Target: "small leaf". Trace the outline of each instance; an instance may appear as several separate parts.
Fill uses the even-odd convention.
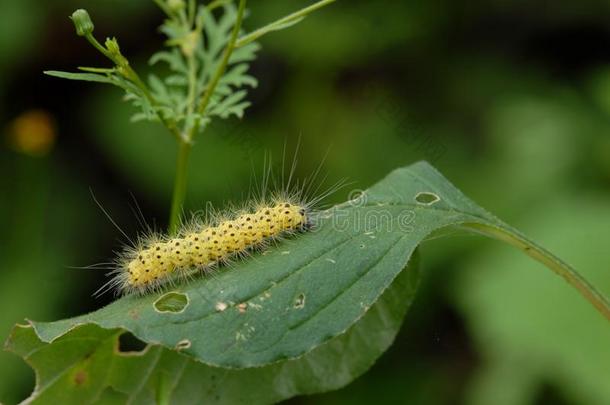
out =
[[[105,68],[85,67],[78,67],[79,70],[87,72],[96,73],[108,74],[112,74],[116,73],[116,69],[114,68]]]
[[[149,64],[154,65],[162,61],[168,64],[171,70],[185,74],[188,74],[188,69],[180,53],[177,49],[173,49],[170,51],[161,51],[154,54],[149,60]]]
[[[227,72],[223,76],[220,81],[220,84],[230,85],[236,87],[249,86],[254,88],[258,86],[258,81],[253,77],[246,74],[249,68],[248,64],[239,64]]]
[[[91,73],[75,73],[59,71],[45,71],[44,74],[51,76],[71,80],[76,80],[94,82],[111,84],[115,84],[110,77],[102,75]]]
[[[130,121],[134,123],[146,120],[149,118],[148,115],[147,115],[143,113],[140,112],[133,114],[130,119]]]
[[[178,75],[170,75],[164,79],[165,83],[170,86],[186,86],[188,85],[188,81],[184,76]]]
[[[255,60],[257,55],[256,54],[261,48],[260,44],[256,42],[252,42],[242,47],[238,48],[234,50],[229,60],[229,64],[236,64],[244,62],[249,62]]]
[[[162,101],[169,100],[170,96],[165,85],[162,80],[155,75],[150,73],[149,78],[150,89],[151,88],[155,96],[158,101]]]
[[[247,95],[247,90],[242,90],[233,93],[210,107],[208,113],[210,115],[218,115],[222,117],[226,114],[228,110],[236,104],[242,101]]]
[[[245,111],[251,104],[251,103],[246,101],[233,105],[226,109],[221,113],[220,117],[224,119],[228,118],[232,115],[235,115],[237,118],[242,119],[244,115]]]

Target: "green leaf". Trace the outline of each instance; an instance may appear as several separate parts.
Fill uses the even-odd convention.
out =
[[[228,96],[224,98],[219,102],[210,102],[209,113],[211,115],[217,115],[226,118],[230,114],[233,107],[238,106],[247,95],[247,91],[243,90],[232,93]]]
[[[256,54],[261,48],[260,43],[252,42],[245,46],[235,49],[231,55],[229,62],[231,64],[237,64],[243,62],[248,62],[252,61],[256,59]]]
[[[154,65],[162,61],[168,64],[169,68],[173,71],[184,74],[184,75],[188,74],[188,69],[185,62],[178,49],[175,48],[169,51],[161,51],[154,54],[150,59],[149,64]]]
[[[72,80],[76,80],[94,82],[111,84],[115,84],[109,76],[92,73],[75,73],[59,71],[46,71],[43,73],[49,76],[55,77]]]
[[[230,70],[226,72],[220,80],[219,85],[233,86],[237,88],[243,86],[257,87],[258,83],[257,79],[253,77],[246,74],[249,67],[247,64],[239,64]]]
[[[116,73],[116,68],[105,68],[85,67],[79,66],[78,69],[79,70],[86,72],[95,73],[108,74],[112,74]]]
[[[81,326],[50,343],[43,342],[31,326],[19,325],[15,327],[7,343],[7,349],[23,357],[37,372],[37,383],[35,391],[29,399],[33,403],[57,403],[66,404],[99,403],[105,400],[109,403],[160,403],[159,398],[165,398],[165,403],[198,404],[272,403],[295,395],[321,392],[342,387],[366,371],[393,342],[408,308],[413,299],[419,279],[418,261],[413,259],[392,285],[359,321],[344,334],[309,352],[299,359],[286,361],[259,368],[235,370],[211,367],[195,361],[175,351],[152,345],[140,353],[117,351],[119,330],[106,330],[94,325]]]
[[[258,83],[255,78],[247,74],[249,67],[248,63],[256,58],[256,53],[261,47],[256,43],[252,43],[239,49],[235,49],[229,60],[230,68],[221,77],[212,97],[212,102],[206,107],[205,115],[210,117],[217,116],[224,119],[232,115],[241,118],[250,103],[243,101],[247,94],[247,90],[239,90],[245,86],[256,87]],[[199,14],[207,41],[200,42],[197,54],[200,61],[201,68],[198,74],[198,94],[202,96],[221,61],[224,49],[227,45],[232,29],[237,17],[237,9],[233,4],[228,3],[223,6],[224,14],[217,21],[207,7],[201,6]],[[202,125],[201,130],[205,129]]]
[[[158,52],[150,60],[150,64],[165,62],[173,73],[169,75],[162,81],[152,74],[148,79],[155,100],[164,107],[163,116],[178,123],[184,123],[187,128],[198,118],[198,113],[188,107],[194,100],[197,105],[205,93],[216,70],[220,63],[237,17],[237,8],[231,3],[222,4],[223,14],[217,18],[205,5],[200,5],[197,15],[197,26],[201,27],[204,35],[197,43],[194,60],[190,61],[179,49],[179,45],[191,31],[184,28],[181,22],[169,19],[163,24],[161,30],[168,38],[168,43],[174,46],[171,50]],[[252,43],[234,51],[229,60],[230,67],[220,79],[218,85],[214,90],[211,102],[204,114],[208,119],[214,116],[225,118],[234,115],[241,118],[250,103],[243,101],[247,94],[246,90],[239,90],[245,86],[256,87],[258,83],[255,78],[247,74],[250,62],[256,59],[256,54],[260,47],[257,43]],[[154,115],[146,114],[138,114],[135,119],[155,119]],[[205,129],[205,125],[199,125],[200,132]],[[194,88],[190,88],[191,80],[194,80]],[[188,66],[193,68],[192,77]],[[193,90],[192,99],[188,97]]]
[[[168,351],[157,349],[159,353],[174,353],[169,350],[180,347],[180,354],[210,366],[241,369],[267,366],[306,355],[345,333],[362,319],[404,268],[416,247],[433,232],[449,227],[460,227],[489,235],[515,245],[569,281],[607,317],[610,312],[607,300],[586,283],[574,270],[468,199],[429,164],[422,162],[396,170],[357,198],[316,215],[314,229],[218,274],[213,278],[199,279],[166,293],[139,297],[127,296],[91,314],[52,323],[31,322],[31,328],[42,342],[48,342],[50,348],[62,343],[65,350],[71,350],[70,339],[74,334],[83,333],[79,341],[99,328],[104,334],[104,342],[120,330],[127,330],[145,342],[165,347]],[[95,363],[96,355],[89,350],[85,363]],[[170,310],[160,310],[159,303],[171,302]],[[177,372],[169,372],[167,379]]]

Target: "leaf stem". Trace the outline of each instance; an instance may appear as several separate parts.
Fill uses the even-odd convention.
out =
[[[104,46],[101,45],[94,36],[90,33],[89,33],[85,35],[85,37],[90,44],[92,45],[100,52],[105,56],[110,59],[114,62],[117,63],[114,59]]]
[[[193,54],[188,56],[187,60],[188,68],[188,82],[187,115],[191,116],[195,108],[197,91],[197,62],[193,51]],[[200,35],[198,40],[202,40]]]
[[[187,183],[188,164],[191,148],[191,144],[182,140],[179,143],[176,167],[176,171],[169,222],[169,235],[175,235],[179,229],[184,200],[186,195]]]
[[[587,300],[605,317],[610,321],[610,301],[592,285],[569,265],[556,257],[544,249],[535,245],[526,238],[517,232],[489,225],[478,223],[470,223],[463,225],[467,228],[517,247],[529,256],[541,263],[554,272],[562,277],[570,284],[578,290],[583,297]]]

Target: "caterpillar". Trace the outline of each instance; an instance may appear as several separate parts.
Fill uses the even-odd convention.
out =
[[[344,185],[342,180],[320,195],[312,198],[306,197],[317,192],[319,186],[310,194],[311,185],[317,175],[319,168],[309,181],[309,187],[296,185],[289,191],[293,168],[286,188],[267,197],[266,191],[268,180],[263,181],[260,197],[254,199],[239,209],[231,209],[218,212],[210,209],[205,215],[196,215],[174,236],[151,232],[126,248],[117,258],[110,273],[111,279],[96,292],[96,296],[113,289],[119,295],[142,295],[162,290],[166,285],[172,285],[177,281],[188,280],[198,273],[209,273],[219,266],[249,256],[251,252],[264,249],[271,243],[312,228],[314,224],[313,220],[318,203]]]

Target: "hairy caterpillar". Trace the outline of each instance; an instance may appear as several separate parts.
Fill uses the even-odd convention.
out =
[[[100,294],[112,289],[121,294],[144,294],[161,290],[164,286],[172,284],[176,281],[185,280],[198,273],[207,273],[219,265],[230,263],[233,259],[246,257],[252,251],[266,248],[270,243],[311,228],[314,208],[319,202],[343,186],[342,181],[312,199],[306,196],[317,193],[318,187],[310,194],[311,185],[319,170],[310,179],[308,187],[296,185],[289,192],[290,182],[294,169],[293,165],[286,189],[266,198],[267,178],[262,183],[261,197],[255,199],[241,208],[223,212],[208,211],[205,221],[201,216],[196,216],[173,237],[152,232],[124,250],[115,261],[110,280],[95,293]]]

